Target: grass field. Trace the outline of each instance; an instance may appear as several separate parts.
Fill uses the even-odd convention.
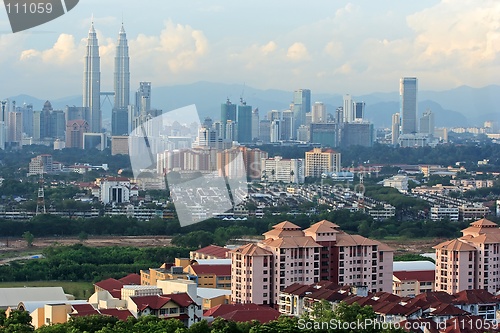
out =
[[[92,295],[94,291],[94,287],[92,283],[88,282],[57,281],[33,281],[31,282],[0,282],[0,288],[25,287],[62,287],[65,293],[74,295],[76,299],[88,299]]]

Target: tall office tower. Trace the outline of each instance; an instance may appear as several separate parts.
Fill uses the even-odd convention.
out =
[[[114,97],[114,108],[118,109],[121,108],[127,108],[130,102],[130,83],[129,60],[129,56],[127,40],[125,31],[122,23],[118,39],[118,44],[116,48],[115,62],[114,85],[115,96]]]
[[[264,143],[269,143],[270,141],[270,137],[271,121],[266,119],[262,119],[264,120],[260,120],[259,125],[259,139]]]
[[[341,106],[336,109],[334,118],[336,123],[340,124],[344,122],[344,114],[343,107]]]
[[[425,134],[433,135],[435,126],[434,123],[434,113],[429,109],[425,111],[420,119],[420,133]]]
[[[259,137],[260,129],[260,125],[259,120],[260,122],[259,116],[259,112],[258,108],[257,108],[252,111],[252,140],[260,138]]]
[[[18,146],[20,146],[22,142],[22,135],[23,131],[22,127],[23,123],[22,114],[23,113],[15,111],[17,112],[9,112],[9,116],[8,137],[8,141],[17,145]]]
[[[327,122],[327,118],[326,107],[322,102],[315,102],[312,107],[312,118],[311,123],[325,123]]]
[[[294,137],[293,113],[294,112],[290,110],[286,110],[282,112],[281,128],[280,131],[281,140],[288,141],[293,139]]]
[[[237,136],[238,132],[237,129],[238,129],[237,122],[232,120],[227,120],[225,128],[225,139],[231,141],[237,141]]]
[[[87,119],[87,115],[89,111],[89,109],[84,107],[80,107],[72,106],[73,107],[67,106],[66,105],[64,113],[65,111],[66,122],[71,121],[69,120],[83,119]]]
[[[5,122],[6,118],[6,107],[7,101],[1,101],[0,120],[0,149],[5,150],[5,147],[7,139],[6,126]]]
[[[364,117],[365,109],[365,102],[355,102],[353,103],[354,111],[354,121],[363,121]]]
[[[238,143],[248,143],[252,142],[252,107],[246,104],[246,102],[241,99],[241,105],[238,105],[238,114],[237,118],[238,126]]]
[[[49,119],[49,131],[47,136],[51,138],[59,139],[64,140],[65,136],[66,124],[65,115],[64,111],[60,110],[53,110],[50,112]]]
[[[391,141],[392,145],[394,145],[398,144],[399,137],[400,133],[400,114],[398,113],[396,113],[392,115],[392,130]]]
[[[277,110],[272,110],[267,113],[267,119],[271,121],[276,120],[280,120],[281,118],[281,112]]]
[[[89,133],[90,127],[86,120],[77,119],[79,120],[71,120],[67,122],[66,131],[66,148],[76,148],[83,149],[84,144],[83,135],[85,133]]]
[[[228,139],[226,135],[227,132],[226,129],[227,124],[228,120],[235,122],[237,116],[236,105],[231,103],[229,99],[227,99],[226,103],[221,104],[221,122],[222,126],[221,131],[223,139]]]
[[[279,142],[281,137],[280,131],[281,129],[281,121],[277,119],[271,122],[270,129],[270,142],[272,143]]]
[[[417,102],[418,82],[417,78],[413,77],[406,77],[400,79],[400,104],[401,126],[401,134],[411,134],[417,132]]]
[[[344,121],[345,123],[349,123],[354,121],[354,105],[351,95],[347,94],[343,96],[343,109]]]
[[[125,30],[122,23],[118,39],[118,44],[116,49],[115,62],[114,85],[115,94],[114,103],[114,107],[112,111],[112,135],[116,136],[121,135],[125,135],[129,133],[129,125],[128,106],[130,102],[130,83],[129,60],[128,47]]]
[[[341,133],[341,140],[340,144],[344,147],[355,146],[361,146],[370,147],[373,145],[375,134],[373,124],[366,122],[355,122],[344,124]]]
[[[99,133],[102,129],[102,116],[100,106],[100,62],[98,41],[94,27],[93,20],[88,35],[84,67],[83,90],[83,107],[88,107],[89,111],[88,118],[86,119],[90,127],[90,132]]]
[[[211,128],[213,127],[213,121],[210,117],[206,117],[204,120],[203,125],[202,123],[201,127],[210,129]]]
[[[24,103],[23,106],[17,107],[16,108],[16,112],[20,112],[22,115],[22,122],[23,120],[22,129],[23,133],[25,133],[28,137],[32,137],[33,133],[33,105]]]
[[[298,129],[302,125],[306,125],[306,114],[311,112],[311,91],[308,89],[301,89],[294,91],[293,99],[293,103],[294,123],[294,129],[293,134],[295,138],[297,128]]]
[[[135,95],[135,100],[136,115],[134,116],[139,116],[140,114],[144,114],[149,111],[151,110],[151,82],[140,82],[139,88]]]

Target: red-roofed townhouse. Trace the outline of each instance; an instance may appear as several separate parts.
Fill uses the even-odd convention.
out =
[[[393,293],[401,297],[413,297],[421,293],[434,291],[435,271],[433,270],[424,270],[420,271],[403,271],[393,272]]]
[[[128,302],[128,308],[130,311],[136,318],[147,315],[152,315],[160,318],[169,319],[173,318],[181,320],[187,327],[201,320],[202,315],[201,306],[196,303],[187,293],[178,293],[176,294],[145,296],[140,296],[130,297],[130,302]]]

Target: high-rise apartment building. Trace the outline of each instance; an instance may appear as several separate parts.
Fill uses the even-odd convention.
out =
[[[324,280],[328,280],[341,285],[363,285],[373,292],[381,291],[392,292],[392,278],[393,250],[384,244],[356,235],[350,235],[342,231],[337,224],[324,220],[304,230],[289,221],[285,221],[274,226],[272,230],[264,233],[265,239],[259,242],[246,245],[229,252],[231,259],[231,293],[232,301],[236,303],[274,304],[278,302],[279,293],[285,288],[295,283],[310,284]]]
[[[323,173],[328,173],[337,172],[341,171],[341,154],[331,149],[312,148],[314,149],[305,153],[305,177],[314,177],[318,178],[322,176]]]
[[[21,112],[10,112],[9,114],[8,137],[8,141],[17,145],[17,146],[21,146],[22,142],[23,124],[23,116]]]
[[[261,158],[261,165],[262,175],[261,180],[269,182],[300,183],[304,182],[304,159],[284,159],[280,156],[276,156],[272,158]]]
[[[401,126],[401,134],[410,134],[417,133],[417,102],[418,82],[417,78],[413,77],[405,77],[400,79],[400,104]]]
[[[23,104],[23,106],[17,107],[16,108],[16,112],[20,112],[22,115],[22,131],[27,135],[25,136],[32,137],[33,135],[33,112],[34,114],[33,105],[31,104]]]
[[[144,114],[151,110],[151,82],[140,82],[139,87],[135,95],[135,104],[136,112],[135,116],[140,116],[138,115]]]
[[[435,286],[435,291],[443,291],[453,294],[463,290],[478,289],[484,289],[494,294],[500,289],[500,275],[498,274],[500,262],[500,227],[495,223],[484,218],[470,224],[468,228],[462,230],[462,237],[441,243],[435,246],[436,254],[436,263]]]
[[[100,61],[98,40],[97,37],[93,22],[92,21],[87,40],[86,53],[84,60],[83,94],[83,107],[88,107],[89,111],[86,119],[90,127],[90,131],[94,133],[100,133],[102,129],[102,115],[100,105]]]

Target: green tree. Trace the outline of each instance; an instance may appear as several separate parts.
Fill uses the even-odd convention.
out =
[[[26,311],[15,310],[10,313],[9,317],[4,320],[4,333],[18,333],[33,332],[34,328],[31,322],[31,318],[30,313]]]
[[[25,232],[24,232],[22,236],[26,242],[28,247],[32,247],[33,246],[34,236],[31,232],[27,231]]]

